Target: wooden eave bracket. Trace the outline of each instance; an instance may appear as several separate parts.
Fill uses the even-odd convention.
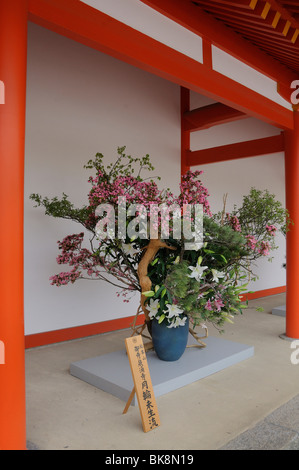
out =
[[[291,70],[271,57],[249,41],[244,39],[230,28],[220,21],[218,21],[211,15],[207,13],[201,8],[186,2],[179,0],[140,0],[144,3],[170,18],[196,34],[200,36],[244,63],[274,80],[282,82],[286,84],[291,80],[295,79],[294,74]],[[274,0],[267,2],[259,0],[239,0],[238,5],[253,12],[256,11],[264,15],[266,25],[266,20],[270,17],[273,10]],[[281,23],[285,13],[281,8],[276,10],[278,14],[272,21],[275,26]],[[291,41],[298,40],[298,34],[296,31],[296,24],[291,22],[292,33]],[[288,25],[285,21],[290,21],[289,17],[284,20],[283,31],[287,34],[289,30]],[[227,1],[220,2],[226,5],[236,6],[236,2]],[[270,3],[266,5],[261,10],[260,5]]]
[[[221,103],[216,103],[189,111],[184,113],[183,118],[183,122],[184,130],[191,132],[209,128],[213,126],[235,121],[238,120],[250,117],[246,114]]]

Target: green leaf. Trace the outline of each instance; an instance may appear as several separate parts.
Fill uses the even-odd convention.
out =
[[[162,314],[159,319],[158,322],[160,325],[162,323],[165,317],[165,314]]]
[[[220,257],[225,261],[223,262],[227,263],[227,260],[224,255],[220,254]]]

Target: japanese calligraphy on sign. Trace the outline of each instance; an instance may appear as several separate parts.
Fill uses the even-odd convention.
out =
[[[145,351],[141,335],[128,338],[125,340],[126,348],[130,364],[134,384],[134,388],[137,398],[144,432],[147,432],[159,426],[160,425],[160,421],[152,384]]]

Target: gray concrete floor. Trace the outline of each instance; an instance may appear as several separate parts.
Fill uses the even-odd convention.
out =
[[[131,407],[126,415],[122,414],[125,403],[115,397],[69,375],[69,363],[124,348],[124,339],[132,334],[130,329],[27,350],[26,355],[27,423],[28,449],[51,450],[206,450],[277,449],[284,450],[299,449],[299,366],[291,363],[291,342],[280,338],[285,331],[285,318],[271,314],[272,308],[284,304],[285,296],[281,294],[249,302],[249,308],[236,318],[233,325],[228,324],[223,338],[254,346],[255,350],[254,357],[156,399],[161,422],[159,427],[147,433],[143,433],[138,406]],[[211,326],[208,334],[216,337],[219,333]],[[256,307],[264,307],[264,312],[256,311]]]

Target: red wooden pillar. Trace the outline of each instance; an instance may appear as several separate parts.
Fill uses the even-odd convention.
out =
[[[183,87],[182,86],[180,90],[181,116],[181,176],[185,174],[190,168],[187,164],[187,153],[190,149],[190,131],[186,130],[185,131],[184,113],[190,110],[190,90]]]
[[[290,338],[299,338],[299,246],[299,109],[294,112],[294,130],[285,131],[285,170],[286,192],[286,206],[290,213],[290,216],[294,223],[287,235],[287,254],[286,258],[287,274],[286,312],[286,336]]]
[[[0,339],[4,356],[0,365],[0,450],[26,450],[25,383],[24,342],[23,285],[23,218],[25,117],[27,42],[27,0],[0,0],[0,80],[4,83],[5,97],[4,104],[0,104],[0,257],[1,261],[0,278]]]

